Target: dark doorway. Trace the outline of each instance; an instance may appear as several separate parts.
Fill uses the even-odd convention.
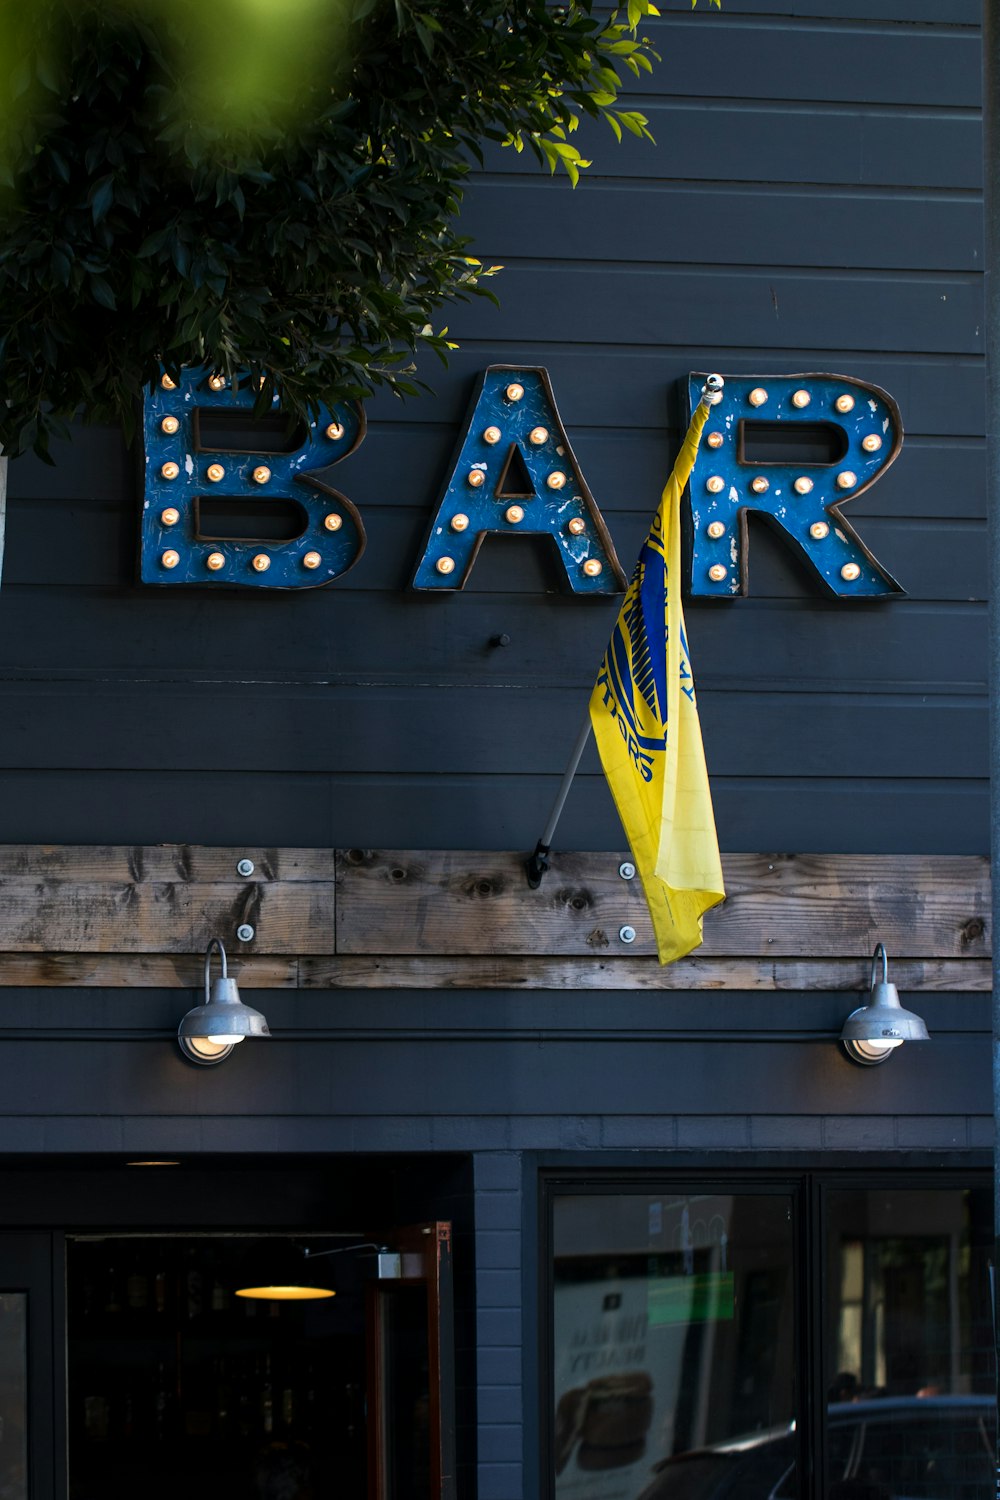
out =
[[[253,1170],[214,1162],[158,1164],[155,1171],[93,1166],[0,1172],[0,1410],[11,1500],[121,1500],[125,1497],[250,1500],[455,1500],[455,1398],[470,1400],[471,1370],[456,1349],[467,1345],[472,1293],[470,1173],[468,1159],[445,1156],[258,1163]],[[457,1335],[453,1318],[452,1257],[457,1244],[460,1262]],[[41,1227],[29,1236],[17,1229],[16,1214]],[[317,1298],[290,1294],[292,1286],[334,1294]]]
[[[171,1500],[182,1490],[190,1500],[280,1496],[287,1500],[309,1500],[334,1492],[360,1497],[366,1494],[364,1285],[378,1259],[372,1250],[320,1237],[144,1237],[70,1238],[67,1242],[69,1500],[127,1500],[140,1491],[150,1500]],[[308,1262],[305,1249],[344,1251]]]

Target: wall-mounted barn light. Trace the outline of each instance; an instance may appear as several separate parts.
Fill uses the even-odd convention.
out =
[[[896,986],[887,980],[887,953],[880,942],[875,949],[872,961],[870,998],[866,1005],[853,1011],[846,1020],[840,1038],[847,1056],[853,1061],[864,1066],[873,1066],[883,1062],[905,1041],[929,1040],[929,1034],[923,1019],[901,1006]],[[881,962],[881,977],[877,980],[875,971]]]
[[[213,937],[206,950],[204,964],[204,985],[205,1003],[189,1011],[183,1018],[178,1029],[178,1044],[186,1059],[203,1066],[212,1066],[226,1059],[237,1044],[247,1037],[266,1037],[270,1035],[265,1016],[242,1003],[235,979],[228,978],[226,953],[221,940]],[[217,947],[221,962],[221,976],[209,988],[212,949]]]

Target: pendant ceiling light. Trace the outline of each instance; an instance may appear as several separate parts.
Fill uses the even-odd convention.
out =
[[[281,1301],[293,1301],[316,1300],[331,1298],[336,1295],[334,1290],[320,1287],[291,1284],[266,1285],[236,1289],[235,1295],[242,1298]]]
[[[337,1295],[331,1287],[315,1285],[311,1273],[306,1273],[304,1262],[308,1254],[300,1245],[269,1241],[264,1247],[258,1250],[241,1275],[251,1284],[235,1288],[235,1297],[252,1300],[285,1301],[302,1301],[328,1299]]]

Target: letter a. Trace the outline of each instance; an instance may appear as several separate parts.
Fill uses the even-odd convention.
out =
[[[575,593],[593,595],[621,593],[627,585],[604,521],[582,475],[556,407],[548,372],[543,368],[490,366],[482,377],[413,581],[414,589],[455,590],[464,587],[486,534],[550,536],[567,585]]]

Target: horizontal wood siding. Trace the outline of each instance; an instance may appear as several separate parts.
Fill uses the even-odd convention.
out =
[[[5,1149],[60,1149],[59,1143],[136,1140],[134,1120],[205,1149],[391,1149],[704,1143],[811,1145],[982,1144],[988,1087],[987,938],[968,926],[982,917],[982,867],[940,863],[984,856],[988,832],[978,0],[850,0],[725,0],[722,12],[678,0],[653,27],[664,62],[633,96],[652,121],[655,146],[583,126],[578,140],[595,162],[577,191],[499,149],[472,175],[462,222],[484,260],[502,262],[499,310],[478,302],[448,313],[459,348],[448,369],[426,368],[435,395],[405,405],[373,399],[366,442],[328,477],[362,509],[370,544],[358,567],[328,590],[270,597],[138,588],[134,574],[139,502],[133,461],[114,430],[81,429],[50,468],[28,457],[11,465],[7,552],[0,596],[0,843],[147,847],[143,870],[108,852],[89,873],[90,905],[53,950],[59,852],[44,874],[10,871],[21,949],[1,959],[3,1043],[17,1082],[1,1109]],[[627,904],[641,937],[634,954],[580,952],[565,920],[614,936],[621,903],[603,889],[599,913],[552,916],[553,876],[540,894],[544,912],[508,944],[487,921],[461,954],[444,953],[457,918],[442,875],[416,874],[422,850],[479,850],[478,877],[533,846],[551,805],[617,605],[564,596],[544,546],[528,540],[488,542],[463,595],[427,598],[407,588],[475,379],[488,363],[545,364],[576,453],[628,570],[683,432],[682,383],[692,368],[737,373],[841,372],[883,385],[900,403],[907,438],[898,463],[845,513],[908,595],[857,608],[817,597],[778,540],[751,524],[750,599],[721,607],[691,603],[687,619],[721,843],[733,872],[745,850],[901,860],[892,908],[824,885],[775,953],[762,892],[739,887],[700,955],[664,972],[650,958],[642,908]],[[279,1043],[204,1079],[162,1052],[209,927],[253,915],[270,949],[237,956],[245,982],[286,1037],[326,1037],[314,1057]],[[864,988],[869,946],[890,932],[894,971],[942,1045],[908,1054],[868,1077],[822,1046],[801,1078],[796,1047],[840,1027],[848,994]],[[332,929],[348,887],[288,865],[291,850],[383,850],[359,886],[403,849],[407,875],[372,927]],[[557,855],[604,850],[613,873],[622,831],[591,749],[558,828]],[[244,848],[282,860],[250,893],[232,879],[227,861]],[[208,864],[177,869],[159,843],[220,847]],[[523,908],[490,895],[472,906],[520,923]],[[654,1035],[688,1041],[661,1050],[627,1083]],[[102,920],[121,938],[109,952],[93,942]],[[180,950],[149,951],[162,922]],[[599,1043],[622,1032],[611,1075]],[[746,1068],[747,1036],[768,1036]],[[715,1041],[702,1035],[708,989]],[[412,1038],[432,1036],[414,1069]],[[908,857],[925,873],[908,885]]]
[[[147,987],[191,983],[210,938],[221,935],[229,946],[235,973],[256,986],[321,988],[526,988],[566,990],[612,988],[830,990],[867,987],[872,950],[881,941],[906,968],[900,982],[933,990],[976,991],[987,986],[990,951],[988,862],[982,857],[727,855],[723,861],[727,901],[706,917],[703,946],[685,961],[661,971],[641,886],[625,855],[556,853],[539,888],[528,887],[523,857],[515,853],[281,849],[0,846],[0,985]]]
[[[628,570],[682,433],[682,383],[689,368],[744,372],[842,371],[887,387],[901,407],[907,439],[898,464],[844,513],[908,594],[888,604],[857,607],[819,598],[779,540],[751,525],[750,599],[725,605],[689,604],[688,627],[723,849],[982,854],[987,846],[986,668],[978,6],[970,0],[924,0],[908,7],[852,0],[727,1],[722,10],[671,8],[650,28],[664,61],[634,91],[657,141],[624,143],[587,123],[578,138],[595,163],[577,191],[500,149],[471,178],[462,222],[482,258],[506,267],[494,283],[502,306],[476,301],[448,315],[461,347],[448,370],[426,370],[436,394],[405,406],[375,398],[366,442],[329,476],[363,510],[370,545],[358,567],[326,591],[268,597],[137,588],[134,570],[138,506],[133,462],[114,431],[81,431],[51,469],[28,458],[12,464],[6,569],[0,596],[0,838],[21,841],[256,843],[507,849],[533,846],[576,733],[616,606],[562,595],[546,544],[525,539],[488,541],[464,594],[427,598],[407,588],[476,374],[489,362],[546,364],[580,462]],[[569,849],[617,848],[622,837],[593,753],[587,754],[558,838]]]
[[[483,260],[502,263],[498,309],[479,301],[441,315],[461,345],[447,369],[427,363],[433,395],[405,405],[374,398],[365,443],[327,478],[361,508],[370,543],[358,566],[329,589],[296,595],[139,589],[134,577],[140,503],[134,460],[114,430],[78,430],[50,468],[28,457],[12,463],[0,612],[0,846],[0,907],[0,1152],[20,1166],[0,1183],[4,1222],[97,1215],[90,1172],[39,1185],[24,1160],[164,1156],[253,1167],[315,1158],[337,1197],[382,1154],[420,1193],[419,1153],[472,1153],[475,1159],[479,1500],[523,1500],[534,1493],[538,1456],[520,1426],[538,1392],[520,1383],[535,1356],[534,1313],[517,1305],[536,1268],[537,1243],[521,1234],[536,1193],[525,1150],[600,1166],[722,1152],[735,1170],[766,1165],[770,1151],[835,1162],[888,1153],[900,1170],[993,1145],[987,910],[986,590],[979,0],[724,0],[722,9],[670,0],[650,30],[664,61],[632,92],[657,141],[623,143],[589,123],[574,138],[594,163],[577,191],[499,148],[470,177],[462,224]],[[907,438],[898,463],[844,512],[907,597],[857,608],[817,597],[778,540],[751,523],[749,600],[687,606],[687,625],[731,902],[707,920],[704,949],[661,971],[638,892],[617,877],[623,834],[591,748],[571,791],[544,886],[529,893],[518,864],[544,827],[618,604],[564,596],[544,545],[524,539],[487,542],[464,594],[430,598],[407,590],[475,380],[489,363],[547,366],[564,424],[628,572],[683,434],[686,374],[835,371],[881,385],[898,401]],[[199,993],[203,944],[217,932],[273,1033],[214,1071],[188,1066],[174,1042],[178,1020]],[[903,1047],[883,1069],[854,1068],[834,1040],[867,985],[872,945],[882,940],[904,1003],[925,1016],[933,1041]],[[139,1182],[131,1214],[159,1225],[170,1211]],[[242,853],[257,865],[248,883],[232,867]],[[247,946],[233,937],[240,920],[260,934]]]

